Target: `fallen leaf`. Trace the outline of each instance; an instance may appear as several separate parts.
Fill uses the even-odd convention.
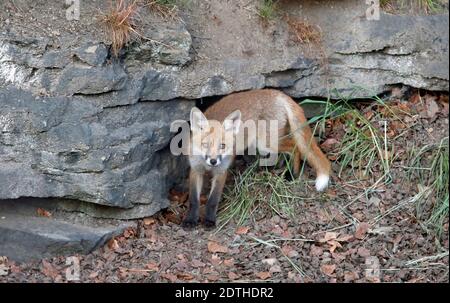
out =
[[[209,252],[214,253],[226,253],[228,252],[228,248],[225,246],[221,245],[218,243],[214,241],[209,241],[207,245],[208,249]]]
[[[366,112],[364,115],[367,120],[371,120],[374,115],[374,113],[371,109],[370,111]]]
[[[153,243],[157,243],[159,238],[157,234],[156,230],[152,229],[146,229],[145,232],[145,237],[149,239],[149,241]]]
[[[177,276],[171,273],[165,273],[161,274],[161,277],[172,282],[172,283],[177,281]]]
[[[186,256],[183,254],[179,254],[175,256],[177,257],[177,258],[182,261],[187,261]]]
[[[331,252],[331,254],[333,258],[336,263],[340,263],[341,261],[345,260],[346,256],[345,253],[333,252]]]
[[[197,268],[200,267],[205,267],[206,264],[196,259],[193,259],[191,263],[192,266]]]
[[[413,104],[419,103],[421,100],[420,94],[418,93],[416,93],[412,95],[409,99],[409,101]]]
[[[239,278],[239,277],[236,273],[232,272],[229,272],[228,274],[228,278],[231,280],[235,280]]]
[[[229,267],[234,266],[234,258],[229,258],[231,259],[225,259],[223,263],[225,266]]]
[[[249,230],[249,227],[248,227],[241,226],[237,228],[235,233],[239,235],[247,234]]]
[[[346,235],[342,235],[337,238],[336,241],[343,242],[348,242],[354,238],[354,236],[349,234],[344,234]]]
[[[335,155],[327,155],[327,158],[331,161],[333,161],[337,160],[337,156]]]
[[[202,270],[202,274],[204,275],[213,274],[217,274],[217,272],[212,268],[214,267],[208,267],[210,266],[206,267]]]
[[[344,282],[351,282],[356,280],[359,279],[359,276],[357,272],[345,272],[344,275]]]
[[[424,280],[426,278],[424,277],[417,277],[413,278],[407,281],[407,283],[417,283]]]
[[[326,232],[323,238],[319,239],[319,242],[322,243],[328,242],[328,241],[337,239],[338,234],[335,232]]]
[[[288,271],[288,278],[289,280],[293,280],[295,283],[299,283],[302,282],[302,279],[298,273],[295,273],[290,271],[289,273]]]
[[[147,226],[154,224],[157,221],[153,218],[144,218],[143,221],[144,225]]]
[[[321,271],[326,275],[332,277],[334,277],[334,274],[333,274],[336,268],[336,265],[334,264],[325,264],[321,266]]]
[[[321,256],[323,254],[323,250],[322,248],[318,246],[312,245],[310,250],[310,254],[313,256]]]
[[[269,272],[259,272],[255,274],[256,276],[257,277],[262,280],[265,280],[271,277],[271,273]]]
[[[55,279],[58,275],[58,271],[51,263],[44,259],[42,261],[41,271],[44,275],[53,279]]]
[[[357,251],[358,255],[365,258],[370,256],[370,251],[366,248],[363,247],[359,247]]]
[[[125,228],[123,235],[125,238],[129,238],[133,237],[136,233],[135,229],[131,227],[126,229]]]
[[[183,272],[185,273],[181,273],[177,274],[177,276],[179,279],[188,281],[194,279],[194,276],[191,274],[187,273]]]
[[[426,104],[426,109],[427,117],[431,119],[433,119],[437,114],[440,110],[438,105],[436,101],[434,99],[428,98],[427,97]]]
[[[217,274],[211,274],[206,276],[207,280],[215,282],[216,281],[220,279],[220,276]]]
[[[331,240],[327,242],[330,246],[329,251],[333,253],[336,249],[337,248],[341,248],[342,246],[338,241],[334,240]]]
[[[48,211],[42,208],[38,208],[37,210],[37,214],[40,216],[44,217],[48,217],[48,218],[52,216],[52,214]]]
[[[178,224],[177,225],[181,223],[181,219],[180,216],[171,211],[168,211],[165,215],[165,219],[169,222],[176,224]]]
[[[277,235],[281,236],[283,233],[284,231],[278,224],[276,225],[272,228],[271,233]]]
[[[292,249],[292,250],[289,251],[287,255],[289,258],[293,258],[298,256],[299,254],[297,251]]]
[[[360,240],[364,238],[365,235],[368,231],[371,225],[365,222],[361,222],[357,227],[354,235],[355,237],[356,238]]]
[[[328,189],[326,193],[327,194],[329,198],[336,198],[337,196],[337,191],[333,189]]]
[[[329,148],[333,145],[337,144],[340,142],[337,139],[333,138],[329,138],[325,140],[320,146],[325,149]]]
[[[443,114],[446,118],[449,114],[449,103],[442,103],[443,108],[442,111]]]
[[[282,246],[281,250],[284,255],[289,256],[289,255],[293,249],[292,247],[288,245],[283,245],[285,246]]]
[[[155,272],[159,271],[159,267],[157,263],[155,262],[150,262],[146,264],[146,268],[151,271],[155,271]]]
[[[120,249],[120,247],[117,240],[114,238],[113,238],[109,240],[107,246],[108,244],[108,246],[111,250],[116,251],[119,249]]]
[[[20,267],[18,266],[14,263],[13,263],[11,264],[10,264],[9,268],[11,273],[20,273],[21,271]]]

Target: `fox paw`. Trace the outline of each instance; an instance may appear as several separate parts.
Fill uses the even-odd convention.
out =
[[[210,230],[215,228],[216,226],[216,221],[208,220],[207,219],[204,221],[204,225],[205,229]]]
[[[181,225],[183,229],[187,230],[191,230],[195,228],[198,224],[198,220],[185,219],[182,223]]]

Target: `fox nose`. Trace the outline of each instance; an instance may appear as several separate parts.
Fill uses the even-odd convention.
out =
[[[213,166],[217,164],[217,160],[215,159],[210,159],[211,166],[212,164]]]

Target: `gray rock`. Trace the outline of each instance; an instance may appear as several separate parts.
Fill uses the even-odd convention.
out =
[[[153,70],[148,70],[145,74],[143,78],[143,89],[141,94],[142,100],[168,100],[176,98],[179,94],[179,80],[174,74],[170,73]]]
[[[26,91],[11,88],[0,91],[0,181],[0,200],[24,197],[51,197],[73,199],[104,205],[125,208],[131,208],[136,205],[149,205],[138,212],[142,216],[149,215],[160,209],[168,206],[167,195],[170,188],[181,181],[187,172],[186,162],[180,157],[173,156],[168,149],[168,145],[173,135],[170,131],[171,122],[178,119],[187,119],[192,102],[179,100],[164,102],[139,102],[131,105],[112,107],[102,107],[101,103],[82,97],[71,98],[35,97]]]
[[[86,44],[76,49],[74,53],[80,60],[92,66],[100,66],[104,64],[108,55],[108,50],[105,45],[101,43],[97,44],[93,43],[86,43]]]
[[[51,68],[49,69],[58,68],[63,68],[67,65],[71,63],[70,52],[66,50],[64,51],[56,51],[55,50],[51,51],[45,52],[36,67],[43,68]]]
[[[37,204],[30,200],[17,202],[13,200],[0,202],[0,255],[5,256],[12,260],[19,262],[23,262],[57,256],[66,256],[78,254],[86,254],[103,245],[111,238],[120,234],[127,228],[134,226],[132,222],[122,222],[117,224],[103,223],[97,220],[94,224],[87,219],[79,215],[69,216],[65,215],[64,217],[53,212],[51,217],[42,217],[37,215],[37,207],[40,206],[48,210],[51,205],[47,200]]]
[[[190,47],[191,49],[192,39],[190,34],[185,28],[173,30],[167,29],[163,31],[158,31],[154,38],[157,42],[154,48],[154,55],[159,62],[163,64],[174,65],[184,65],[190,61],[191,59],[189,55]]]
[[[127,75],[121,66],[117,64],[112,64],[101,67],[92,67],[83,65],[71,64],[64,69],[59,79],[59,82],[55,91],[61,94],[66,94],[70,95],[75,94],[99,94],[117,90],[121,90],[126,85]]]
[[[181,26],[175,29],[159,27],[145,34],[152,38],[151,40],[143,38],[138,42],[133,43],[127,50],[127,60],[130,61],[137,60],[135,61],[146,62],[153,61],[159,63],[170,65],[175,65],[182,66],[192,60],[189,53],[192,42],[191,36],[184,26]]]
[[[117,90],[122,93],[111,96],[107,102],[112,105],[143,100],[169,100],[175,98],[195,99],[210,96],[227,94],[237,91],[267,87],[281,88],[293,97],[327,96],[330,91],[334,96],[350,94],[354,97],[367,97],[384,92],[387,86],[393,84],[404,84],[419,88],[445,91],[449,89],[448,60],[448,15],[422,16],[393,16],[381,13],[381,21],[368,21],[363,18],[349,18],[350,12],[337,8],[333,10],[324,7],[323,12],[316,21],[322,27],[324,34],[323,52],[328,60],[321,59],[318,52],[308,56],[294,47],[283,46],[288,34],[282,31],[274,43],[283,49],[266,56],[233,56],[212,60],[198,60],[191,64],[183,67],[189,60],[192,40],[188,31],[182,26],[176,29],[161,27],[144,33],[153,39],[133,44],[126,50],[125,62],[103,65],[108,51],[101,42],[86,42],[74,50],[80,62],[67,63],[70,58],[71,50],[62,48],[58,49],[49,48],[48,40],[0,36],[0,85],[12,84],[39,94],[44,91],[56,96],[75,94],[100,94]],[[128,85],[127,79],[132,79],[133,83]],[[340,31],[334,31],[338,23]]]

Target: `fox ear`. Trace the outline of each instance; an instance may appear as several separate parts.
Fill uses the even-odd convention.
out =
[[[193,107],[190,113],[191,129],[193,131],[201,131],[205,129],[208,125],[209,124],[207,119],[204,115],[197,107]]]
[[[240,110],[235,110],[235,111],[228,115],[225,119],[223,123],[223,124],[225,131],[233,131],[233,132],[235,136],[238,132],[241,124],[241,114]]]

